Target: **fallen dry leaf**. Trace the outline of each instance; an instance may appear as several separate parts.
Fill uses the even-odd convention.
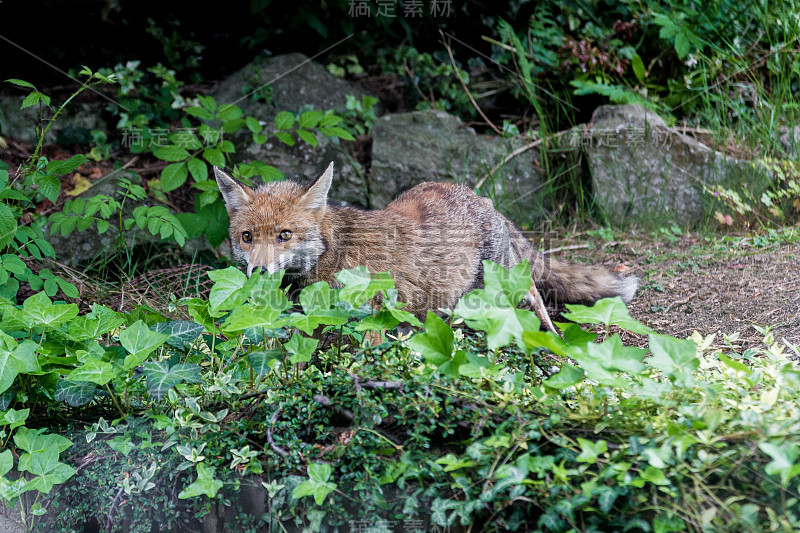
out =
[[[68,196],[76,196],[84,192],[90,188],[93,183],[88,179],[76,171],[71,180],[73,187],[71,190],[64,192]]]

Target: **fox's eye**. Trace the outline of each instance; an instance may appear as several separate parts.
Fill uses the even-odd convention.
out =
[[[252,234],[248,231],[243,231],[241,237],[243,242],[248,243],[252,242]]]
[[[282,231],[281,231],[278,237],[278,240],[283,242],[291,239],[293,234],[292,231],[288,230],[284,230]]]

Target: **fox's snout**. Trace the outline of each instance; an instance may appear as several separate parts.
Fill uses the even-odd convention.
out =
[[[261,265],[255,264],[248,262],[247,265],[246,273],[248,277],[252,276],[252,273],[259,270],[263,273],[268,273],[272,274],[276,272],[281,269],[279,264],[275,262],[270,263],[266,265]]]

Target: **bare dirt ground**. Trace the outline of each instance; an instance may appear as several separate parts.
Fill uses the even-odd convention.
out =
[[[796,345],[800,344],[800,229],[787,228],[782,231],[761,236],[679,236],[666,234],[655,237],[624,236],[618,241],[604,241],[597,237],[579,234],[556,242],[555,256],[573,261],[599,263],[627,274],[633,273],[641,277],[640,288],[636,298],[628,305],[631,315],[659,332],[685,338],[697,331],[705,336],[716,333],[719,342],[726,336],[744,349],[760,344],[765,336],[753,326],[771,326],[776,340],[784,339]],[[588,246],[580,249],[566,249],[570,246]]]

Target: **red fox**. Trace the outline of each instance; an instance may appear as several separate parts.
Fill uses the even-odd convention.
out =
[[[625,303],[633,299],[639,280],[633,276],[621,278],[601,267],[566,263],[545,256],[532,245],[512,222],[495,210],[491,201],[477,195],[465,186],[448,183],[422,183],[403,193],[383,210],[366,211],[348,207],[330,207],[326,201],[333,177],[332,164],[307,186],[291,181],[271,182],[252,189],[215,167],[216,180],[225,202],[230,219],[230,237],[235,258],[246,265],[247,275],[260,268],[270,272],[285,270],[285,278],[301,286],[323,280],[335,285],[334,272],[363,265],[373,272],[391,272],[401,301],[408,303],[407,309],[422,319],[426,311],[453,307],[466,292],[483,286],[483,260],[491,260],[510,269],[523,259],[529,259],[535,285],[524,301],[529,306],[536,307],[536,287],[548,301],[590,304],[603,297],[620,296]]]

